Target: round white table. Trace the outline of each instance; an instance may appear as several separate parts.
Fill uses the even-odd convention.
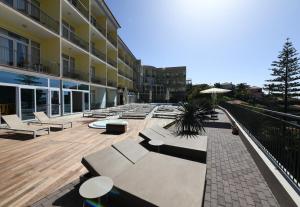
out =
[[[158,147],[157,148],[157,152],[161,151],[160,150],[159,148],[161,148],[159,147],[165,143],[161,140],[152,140],[148,142],[150,145]]]
[[[99,176],[87,180],[80,186],[79,193],[83,198],[88,199],[98,199],[99,204],[101,204],[100,198],[109,192],[110,192],[113,187],[113,182],[111,178],[103,176]]]

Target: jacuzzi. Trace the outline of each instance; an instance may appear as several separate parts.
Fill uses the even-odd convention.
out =
[[[111,123],[124,124],[128,125],[128,122],[120,119],[108,119],[104,120],[101,120],[93,122],[89,124],[89,127],[93,128],[102,129],[106,129],[106,124]]]

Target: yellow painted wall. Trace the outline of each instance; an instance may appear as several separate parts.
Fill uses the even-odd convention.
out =
[[[40,8],[48,15],[57,21],[59,21],[60,17],[60,0],[40,0]]]
[[[48,39],[42,42],[40,46],[41,46],[41,54],[42,64],[48,65],[47,64],[49,63],[51,67],[49,68],[50,72],[55,73],[59,73],[60,69],[59,70],[60,60],[60,53],[61,55],[60,48],[60,40],[57,38],[51,38],[53,39]]]

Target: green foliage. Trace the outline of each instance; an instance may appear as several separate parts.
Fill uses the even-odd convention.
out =
[[[185,102],[187,103],[180,103],[180,105],[179,109],[182,113],[176,117],[175,121],[176,131],[178,135],[185,136],[192,136],[200,134],[205,131],[204,126],[204,122],[207,118],[206,114],[205,116],[207,110],[203,107],[201,107],[197,104],[191,103]]]
[[[249,89],[249,86],[245,83],[240,83],[236,85],[236,88],[234,92],[235,92],[234,94],[235,98],[245,101],[248,101],[250,97],[248,89]]]
[[[288,107],[289,103],[288,102],[288,98],[299,96],[300,86],[299,80],[300,78],[299,74],[300,72],[299,59],[297,51],[294,47],[291,41],[287,39],[283,47],[282,51],[280,51],[277,60],[272,62],[271,67],[272,65],[271,71],[272,71],[271,75],[275,79],[267,80],[267,84],[265,84],[265,88],[269,91],[269,94],[280,96],[284,97],[284,111],[287,112]]]
[[[202,93],[201,95],[200,92],[200,91],[210,88],[210,86],[206,84],[200,84],[198,85],[193,85],[191,89],[191,91],[190,89],[187,93],[188,101],[191,101],[196,100],[203,97]]]

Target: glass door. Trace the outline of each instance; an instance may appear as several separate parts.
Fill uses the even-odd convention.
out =
[[[35,113],[35,90],[33,89],[29,89],[21,88],[21,114],[22,120],[25,120],[34,119],[35,117],[33,113],[34,111]]]
[[[73,103],[72,107],[73,113],[82,112],[83,110],[83,97],[82,92],[78,91],[72,91],[72,105]]]
[[[60,115],[60,104],[59,91],[51,91],[51,116],[55,116]]]
[[[64,94],[63,93],[64,101],[64,114],[68,114],[72,112],[71,107],[71,91],[65,91],[63,92]]]
[[[39,112],[45,112],[43,113],[48,114],[48,90],[44,89],[37,89],[36,92],[36,109],[37,107],[36,111]]]
[[[89,93],[84,93],[84,110],[87,111],[89,110]]]

